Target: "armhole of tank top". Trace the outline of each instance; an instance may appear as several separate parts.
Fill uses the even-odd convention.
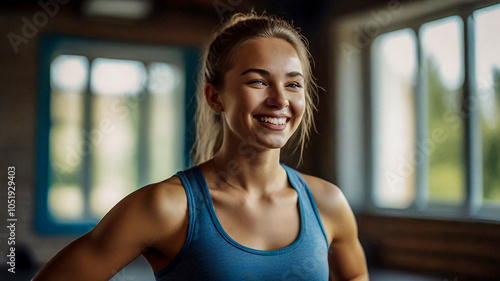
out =
[[[187,236],[184,244],[181,249],[177,254],[172,261],[163,268],[154,274],[155,278],[162,279],[164,275],[174,268],[176,264],[178,264],[188,249],[191,243],[194,231],[195,225],[195,213],[194,198],[192,192],[192,188],[188,178],[186,175],[187,171],[181,171],[176,174],[180,179],[185,191],[187,200],[188,208],[188,214],[189,218]]]
[[[315,215],[326,243],[327,249],[329,248],[328,238],[327,237],[325,229],[315,202],[314,197],[311,192],[307,183],[303,177],[301,176],[299,172],[295,170],[288,167],[289,170],[295,175],[295,179],[301,183],[303,187],[303,189],[306,193]]]

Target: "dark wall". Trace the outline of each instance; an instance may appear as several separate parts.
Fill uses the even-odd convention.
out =
[[[144,43],[200,46],[207,40],[210,33],[219,22],[216,13],[203,15],[196,11],[192,13],[187,10],[168,10],[156,11],[149,19],[136,22],[110,21],[94,21],[86,19],[78,12],[77,5],[60,5],[57,13],[48,19],[46,24],[29,31],[28,36],[23,35],[24,20],[32,22],[33,16],[43,11],[39,5],[30,3],[0,8],[0,165],[0,169],[6,173],[8,166],[14,165],[16,169],[16,215],[18,219],[16,227],[16,241],[18,246],[23,245],[32,251],[37,261],[44,262],[75,238],[74,236],[51,237],[41,236],[33,230],[35,198],[35,177],[37,106],[37,63],[38,51],[37,46],[40,35],[51,32],[79,36],[121,40]],[[10,32],[24,37],[23,42],[14,48],[7,36]],[[0,192],[0,200],[2,208],[7,200],[7,188]],[[8,247],[1,236],[0,252],[5,253]],[[6,222],[7,211],[3,209],[0,213],[0,220]],[[7,257],[3,254],[0,258],[2,264]]]

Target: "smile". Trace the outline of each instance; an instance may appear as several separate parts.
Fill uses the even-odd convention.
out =
[[[267,116],[261,115],[257,115],[253,117],[258,120],[261,124],[270,129],[275,130],[283,130],[286,126],[287,122],[291,119],[287,117]]]
[[[265,122],[277,125],[282,125],[286,123],[288,118],[284,117],[279,117],[279,118],[263,116],[258,116],[256,117],[259,121],[264,122]]]
[[[268,123],[276,125],[283,125],[287,123],[290,118],[286,117],[278,117],[259,115],[257,115],[253,117],[261,122],[263,122]]]

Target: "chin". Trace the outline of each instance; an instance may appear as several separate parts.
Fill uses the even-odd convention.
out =
[[[269,149],[280,149],[284,147],[287,143],[287,141],[281,140],[280,141],[274,140],[262,140],[259,142],[262,147]]]
[[[252,135],[252,137],[248,137],[248,139],[253,139],[253,143],[263,149],[280,149],[284,147],[288,142],[289,141],[291,136],[286,136],[289,134],[276,134],[265,132],[258,132]]]

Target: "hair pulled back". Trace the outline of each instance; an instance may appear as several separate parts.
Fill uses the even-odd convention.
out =
[[[205,84],[209,83],[219,90],[223,89],[225,73],[231,69],[233,59],[239,48],[253,39],[262,38],[276,38],[285,40],[293,46],[299,57],[304,73],[305,111],[299,127],[284,148],[294,145],[293,153],[300,147],[300,155],[299,164],[302,160],[302,152],[310,136],[311,128],[314,128],[313,112],[316,108],[315,104],[317,97],[318,87],[312,74],[311,64],[312,58],[308,49],[308,41],[298,30],[294,28],[292,23],[278,17],[265,14],[258,15],[254,12],[250,13],[239,13],[232,16],[219,30],[214,33],[214,37],[204,54],[197,93],[197,108],[195,117],[196,127],[196,137],[192,152],[194,165],[202,163],[212,158],[221,148],[223,137],[223,121],[221,115],[212,110],[205,99],[203,90]]]

